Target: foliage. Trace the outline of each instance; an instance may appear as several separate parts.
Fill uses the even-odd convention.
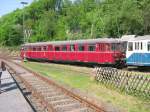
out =
[[[29,37],[28,41],[31,42],[43,41],[58,40],[67,40],[74,39],[89,38],[112,37],[121,37],[122,35],[129,34],[142,35],[150,33],[150,1],[148,0],[90,0],[75,0],[75,2],[71,2],[70,0],[39,0],[35,0],[31,5],[22,9],[18,9],[0,18],[0,45],[5,45],[10,46],[19,45],[23,43],[23,24],[22,19],[23,21],[23,14],[25,19],[24,24],[24,30],[29,31],[30,35],[26,35]],[[60,4],[58,3],[61,1],[63,2]]]

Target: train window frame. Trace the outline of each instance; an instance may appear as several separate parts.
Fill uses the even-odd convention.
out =
[[[133,51],[133,42],[129,42],[128,45],[128,51]]]
[[[78,45],[78,51],[85,51],[85,46],[83,45]]]
[[[55,51],[60,51],[60,46],[55,46]],[[57,50],[57,48],[58,48],[58,49]]]
[[[95,51],[96,49],[96,45],[94,44],[89,44],[88,47],[88,51]]]
[[[150,41],[148,42],[147,43],[147,51],[150,51]]]
[[[67,51],[67,46],[65,45],[62,46],[62,51]]]

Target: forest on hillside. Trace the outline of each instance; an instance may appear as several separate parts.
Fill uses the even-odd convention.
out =
[[[23,44],[24,40],[23,35],[23,25],[26,38],[26,42],[30,42],[58,40],[70,40],[90,38],[97,38],[110,37],[117,38],[128,34],[143,35],[150,34],[150,0],[76,0],[73,2],[70,0],[63,0],[59,5],[60,0],[35,0],[32,4],[22,9],[18,9],[0,18],[0,45],[4,46],[17,46]],[[23,22],[23,14],[24,16],[24,25]]]

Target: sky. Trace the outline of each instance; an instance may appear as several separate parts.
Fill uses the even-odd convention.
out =
[[[9,13],[18,8],[22,8],[23,7],[21,3],[19,2],[24,1],[29,3],[28,6],[31,2],[32,3],[33,0],[0,0],[0,17],[8,13]],[[71,0],[73,1],[75,0]]]
[[[29,3],[29,4],[34,0],[0,0],[0,18],[3,14],[4,15],[11,12],[16,9],[18,8],[22,8],[23,7],[21,3],[19,2],[24,1],[25,1]]]

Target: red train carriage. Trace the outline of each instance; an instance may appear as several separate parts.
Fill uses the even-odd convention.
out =
[[[33,59],[44,59],[54,61],[62,61],[81,62],[86,62],[102,64],[109,64],[113,65],[118,64],[124,64],[124,60],[125,56],[124,52],[125,50],[125,42],[121,41],[117,39],[110,39],[107,38],[103,39],[93,39],[83,40],[65,41],[46,42],[34,43],[29,43],[22,46],[21,51],[21,56],[22,58]]]

